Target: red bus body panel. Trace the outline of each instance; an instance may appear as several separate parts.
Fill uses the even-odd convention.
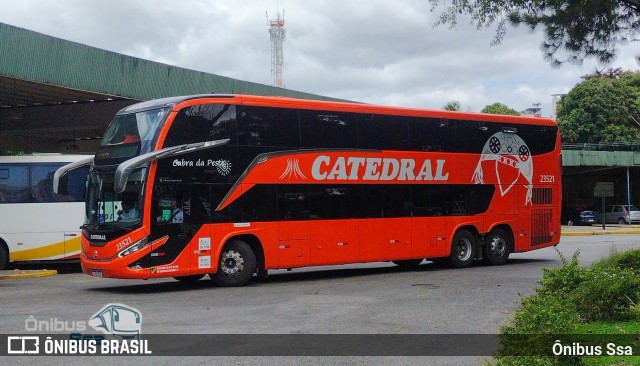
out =
[[[523,252],[558,244],[560,237],[560,139],[557,135],[555,151],[531,157],[525,149],[508,155],[501,151],[484,154],[445,153],[437,152],[326,149],[286,151],[264,157],[249,167],[215,209],[221,211],[256,185],[301,184],[398,184],[427,186],[431,184],[482,184],[495,186],[493,197],[485,213],[469,216],[447,216],[435,214],[425,217],[369,218],[261,222],[209,223],[202,225],[183,251],[169,264],[137,269],[131,268],[130,264],[152,252],[162,257],[163,240],[157,240],[139,251],[121,258],[118,253],[125,244],[135,242],[147,236],[152,219],[150,211],[152,184],[146,186],[142,228],[100,247],[90,246],[88,238],[82,237],[82,269],[89,275],[99,273],[104,277],[144,279],[214,273],[218,270],[218,258],[224,245],[232,239],[242,237],[260,244],[263,269],[279,269],[364,262],[446,257],[450,255],[452,237],[461,228],[467,228],[482,236],[498,226],[510,228],[514,241],[513,252]],[[202,103],[244,104],[258,106],[327,110],[408,116],[508,123],[512,125],[529,124],[540,126],[555,126],[555,122],[547,119],[501,116],[370,106],[350,103],[309,101],[270,97],[236,96],[224,99],[192,99],[176,105],[160,134],[156,149],[160,149],[173,119],[181,108]],[[157,163],[151,162],[148,182],[153,181]],[[537,197],[551,191],[550,199]],[[508,137],[499,137],[504,145]]]

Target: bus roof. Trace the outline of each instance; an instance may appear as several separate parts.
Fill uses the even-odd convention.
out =
[[[316,110],[327,110],[358,113],[367,113],[397,115],[412,117],[423,117],[466,120],[482,122],[499,122],[521,124],[529,124],[545,126],[555,126],[556,122],[549,118],[503,115],[469,112],[463,112],[440,110],[396,107],[375,105],[361,103],[312,100],[284,97],[220,94],[198,94],[200,95],[180,96],[151,100],[135,104],[122,109],[118,114],[134,113],[164,107],[172,107],[182,103],[193,104],[209,99],[219,99],[224,98],[229,99],[229,104],[239,104],[257,106],[269,106],[285,108],[298,108]]]

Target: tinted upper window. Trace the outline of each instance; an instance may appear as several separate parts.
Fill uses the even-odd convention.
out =
[[[235,105],[210,104],[201,104],[181,109],[176,116],[167,134],[164,144],[165,147],[205,141],[211,141],[223,139],[231,139],[230,144],[235,144],[237,134],[236,129],[237,124],[236,117],[236,109]]]
[[[300,148],[300,133],[298,113],[298,109],[272,108],[266,107],[238,106],[238,144],[248,146],[280,147],[287,148]]]
[[[456,137],[456,125],[454,121],[442,119],[420,118],[413,118],[411,122],[411,149],[418,151],[437,152],[443,152],[448,151],[455,145]]]
[[[358,122],[358,147],[364,149],[399,150],[410,150],[409,137],[409,122],[408,118],[398,116],[380,115],[360,115]]]
[[[357,145],[357,128],[356,119],[353,114],[334,112],[307,110],[301,110],[300,114],[301,146],[311,148],[355,148]]]

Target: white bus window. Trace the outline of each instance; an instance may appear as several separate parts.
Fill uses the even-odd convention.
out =
[[[55,172],[61,165],[35,165],[31,167],[31,178],[30,180],[32,200],[39,203],[54,202],[58,200],[53,191],[53,176]]]
[[[2,176],[7,178],[0,179],[0,203],[17,203],[28,202],[29,198],[29,180],[28,167],[25,165],[7,165],[5,166],[0,166],[0,170],[4,170],[8,172]]]

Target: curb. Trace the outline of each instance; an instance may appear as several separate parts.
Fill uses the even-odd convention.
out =
[[[42,270],[24,270],[4,271],[0,271],[0,280],[4,279],[19,278],[26,278],[41,277],[57,275],[58,274],[57,270],[48,270],[44,269]]]
[[[640,230],[613,230],[611,231],[596,231],[574,232],[563,232],[562,231],[561,236],[590,236],[599,235],[622,234],[640,234]]]

